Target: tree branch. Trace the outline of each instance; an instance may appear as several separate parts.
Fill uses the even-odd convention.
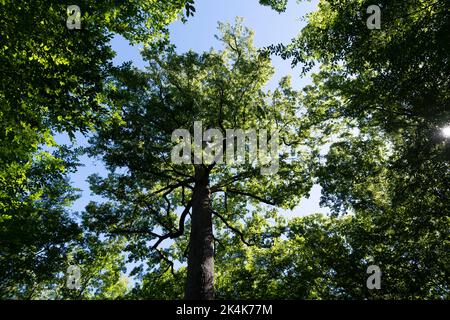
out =
[[[229,224],[227,220],[217,212],[216,211],[212,211],[213,214],[222,220],[222,221],[225,225],[239,236],[242,242],[248,246],[255,246],[255,244],[251,244],[245,240],[245,238],[242,232]]]
[[[194,179],[190,178],[182,181],[179,181],[178,183],[167,186],[158,190],[153,193],[153,195],[156,195],[162,192],[164,192],[164,196],[168,195],[169,194],[174,190],[180,187],[190,187],[189,184],[190,182],[194,182]]]
[[[276,203],[272,201],[265,199],[257,195],[239,190],[235,189],[228,189],[227,187],[226,192],[240,195],[252,198],[261,202],[269,205],[276,206]],[[225,190],[221,189],[217,189],[213,192],[225,192]]]
[[[172,275],[175,276],[174,265],[173,261],[172,261],[162,253],[159,249],[155,249],[155,250],[163,260],[167,262],[169,265],[169,267],[162,273],[164,274],[167,270],[170,267]]]
[[[186,217],[188,214],[192,205],[191,201],[186,208],[185,206],[185,208],[180,217],[178,230],[175,232],[171,232],[159,237],[158,241],[152,246],[152,250],[156,250],[161,243],[165,240],[171,238],[169,239],[174,239],[179,237],[183,235],[184,233],[185,221]]]

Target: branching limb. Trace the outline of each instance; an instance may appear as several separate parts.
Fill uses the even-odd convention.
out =
[[[226,191],[226,192],[240,195],[252,198],[266,204],[274,206],[276,205],[276,203],[272,201],[262,198],[261,196],[255,195],[251,193],[245,192],[240,190],[227,188]],[[225,190],[221,189],[215,189],[213,193],[220,192],[225,192]]]
[[[242,242],[248,246],[253,246],[256,244],[251,244],[245,240],[245,238],[242,232],[236,228],[230,225],[226,219],[216,211],[212,211],[212,213],[220,219],[222,220],[222,221],[225,225],[239,236]]]
[[[169,239],[173,239],[178,238],[184,234],[185,224],[186,217],[191,209],[192,203],[190,202],[187,207],[186,206],[180,217],[178,230],[175,232],[171,232],[164,235],[160,236],[156,243],[152,246],[152,250],[156,250],[161,243],[165,240],[171,238]]]
[[[225,181],[219,183],[211,188],[211,192],[217,192],[222,190],[222,188],[227,186],[235,182],[239,181],[248,177],[251,176],[252,172],[248,171],[246,171],[238,174]]]
[[[226,248],[224,244],[217,238],[214,236],[213,235],[213,240],[218,243],[221,247],[225,249]]]
[[[190,178],[183,181],[178,182],[178,183],[167,186],[158,190],[153,193],[153,195],[156,195],[161,193],[164,192],[164,194],[162,195],[166,196],[176,189],[180,187],[190,187],[189,183],[195,182],[194,181],[194,179]]]
[[[172,275],[175,276],[174,265],[173,261],[172,261],[162,253],[160,249],[155,249],[155,250],[161,258],[169,264],[169,266],[163,273],[165,273],[166,272],[168,268],[172,269],[171,270]]]
[[[164,255],[158,248],[163,241],[167,239],[175,239],[180,237],[184,234],[185,226],[185,222],[186,218],[189,213],[192,206],[192,202],[189,202],[183,211],[180,217],[178,230],[174,232],[170,232],[166,234],[162,235],[157,234],[147,229],[116,229],[112,231],[112,233],[121,234],[146,234],[158,239],[153,245],[151,249],[155,251],[159,254],[162,259],[169,263],[173,275],[174,271],[173,262]]]

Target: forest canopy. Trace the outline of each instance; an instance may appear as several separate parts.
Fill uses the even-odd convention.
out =
[[[233,22],[219,22],[216,37],[221,46],[202,52],[180,52],[170,38],[170,25],[177,21],[185,23],[209,13],[199,10],[199,0],[141,1],[76,1],[81,11],[80,30],[73,30],[65,23],[72,13],[58,1],[0,1],[0,299],[431,299],[450,299],[450,274],[450,119],[449,4],[442,0],[376,1],[381,17],[367,9],[376,3],[364,0],[319,0],[315,11],[304,17],[305,25],[290,42],[257,47],[253,32],[240,17]],[[73,204],[85,195],[72,184],[86,158],[98,160],[106,173],[89,175],[90,192],[97,196],[78,213]],[[111,40],[118,35],[141,48],[144,69],[129,62],[115,65]],[[321,188],[320,203],[330,214],[311,212],[301,216],[290,216],[317,185]],[[274,61],[278,56],[292,64],[292,75],[284,75],[272,89],[268,85],[277,70]],[[291,9],[288,0],[253,2],[282,15]],[[57,143],[57,135],[67,135],[72,143],[81,135],[87,141],[82,145]],[[368,270],[375,266],[382,274],[371,287]],[[294,87],[292,76],[311,80],[301,88]],[[380,28],[369,28],[368,18],[380,19]]]

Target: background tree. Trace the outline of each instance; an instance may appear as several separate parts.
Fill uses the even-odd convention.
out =
[[[358,253],[352,250],[354,243],[348,236],[355,225],[352,217],[341,218],[329,217],[318,214],[313,214],[308,216],[279,222],[284,231],[285,237],[277,238],[271,248],[260,248],[256,246],[245,247],[236,243],[226,243],[226,241],[234,241],[229,238],[221,242],[227,245],[232,245],[235,250],[231,251],[220,248],[217,257],[217,268],[220,275],[217,292],[218,298],[225,299],[343,299],[371,297],[370,293],[365,284],[366,268],[364,261],[359,259]]]
[[[286,220],[279,216],[276,223],[278,230],[283,231],[283,237],[274,237],[271,246],[247,245],[231,233],[217,225],[220,235],[220,240],[215,251],[215,267],[217,278],[215,285],[217,299],[233,300],[238,299],[320,299],[375,299],[389,297],[376,290],[369,290],[366,285],[366,281],[369,276],[366,271],[371,261],[366,258],[373,244],[365,239],[372,236],[373,223],[370,219],[348,215],[344,217],[328,217],[321,214],[313,214],[308,216]],[[186,278],[186,269],[182,267],[173,274],[168,270],[159,267],[159,262],[154,261],[154,266],[159,269],[154,272],[145,274],[130,294],[131,298],[152,299],[181,299],[184,295],[178,283]],[[272,227],[270,221],[256,216],[252,219],[248,219],[245,224],[248,237],[258,236],[262,230]],[[386,279],[382,275],[382,289],[388,283],[397,279]],[[176,251],[179,255],[183,254],[183,248],[177,246]],[[391,298],[401,298],[401,296],[391,296]]]
[[[269,234],[279,234],[279,230],[268,230],[251,239],[246,237],[246,230],[240,226],[240,222],[254,215],[273,219],[276,215],[273,206],[292,208],[311,185],[306,168],[307,152],[290,157],[290,151],[300,144],[294,142],[288,147],[296,133],[297,93],[290,88],[288,77],[282,80],[278,89],[267,93],[263,88],[273,72],[269,59],[257,51],[252,42],[252,32],[244,28],[239,22],[235,26],[221,23],[223,50],[207,52],[201,55],[191,52],[179,56],[172,50],[163,53],[147,50],[144,56],[150,62],[146,72],[141,72],[126,65],[117,70],[116,78],[110,83],[109,105],[121,116],[116,119],[104,119],[111,122],[111,126],[100,129],[92,141],[91,154],[101,157],[111,172],[106,178],[91,176],[92,191],[110,200],[100,204],[90,203],[84,216],[85,225],[95,232],[126,237],[131,260],[136,261],[158,258],[166,268],[173,268],[173,258],[182,263],[187,259],[176,254],[174,247],[160,247],[164,240],[179,239],[174,246],[190,244],[186,249],[188,266],[185,297],[189,299],[213,299],[214,242],[218,234],[213,232],[213,217],[217,224],[223,224],[247,243],[270,244]],[[243,165],[226,163],[174,164],[170,158],[174,144],[171,140],[174,129],[188,129],[191,133],[195,121],[203,121],[203,128],[234,129],[267,129],[269,133],[278,129],[282,143],[279,153],[280,161],[278,174],[270,176],[262,176],[260,167],[248,161]],[[225,137],[224,145],[231,143]]]
[[[370,222],[371,228],[365,231],[367,258],[380,266],[384,272],[385,283],[382,293],[384,298],[440,298],[448,296],[449,262],[449,159],[450,143],[441,133],[441,129],[450,124],[449,107],[449,57],[446,48],[449,41],[449,25],[448,4],[444,1],[380,1],[382,26],[380,30],[369,30],[366,25],[368,7],[374,3],[367,1],[336,1],[319,1],[319,10],[309,15],[307,25],[290,44],[273,46],[270,50],[292,59],[293,65],[302,64],[304,73],[311,71],[315,64],[320,63],[320,71],[313,75],[314,83],[306,88],[303,102],[308,110],[302,124],[303,130],[319,131],[317,145],[326,142],[332,144],[329,153],[321,159],[315,175],[323,188],[323,203],[331,206],[336,214],[352,212],[360,219]]]
[[[0,226],[0,242],[1,246],[0,265],[0,298],[9,298],[24,299],[33,298],[38,291],[38,286],[62,270],[66,262],[65,255],[68,251],[71,242],[76,241],[80,234],[80,228],[69,215],[68,206],[78,197],[75,190],[71,187],[65,173],[73,171],[77,163],[73,157],[61,148],[61,151],[52,155],[47,152],[36,153],[34,156],[30,155],[29,163],[25,164],[30,175],[21,177],[25,190],[3,189],[2,194],[11,202],[4,205],[7,209]]]
[[[85,133],[99,122],[99,116],[110,111],[102,106],[103,87],[108,75],[114,53],[108,44],[114,33],[118,34],[135,43],[140,42],[149,46],[161,46],[168,38],[166,26],[182,14],[186,1],[138,1],[126,4],[115,1],[76,1],[81,10],[82,30],[69,30],[66,25],[68,6],[58,1],[28,1],[19,3],[11,0],[1,0],[0,6],[0,230],[1,297],[26,297],[40,283],[54,278],[62,265],[62,258],[67,254],[67,244],[78,239],[81,231],[70,216],[67,208],[76,197],[65,177],[73,168],[74,161],[70,155],[68,160],[59,153],[48,150],[57,147],[52,137],[55,133],[68,133],[72,138],[75,132]],[[14,288],[22,288],[18,293]]]

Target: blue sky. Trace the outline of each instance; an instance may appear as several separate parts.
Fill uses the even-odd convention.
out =
[[[220,42],[213,36],[218,33],[217,27],[219,22],[234,22],[236,16],[244,17],[244,24],[255,32],[255,44],[258,48],[281,42],[288,43],[306,23],[299,18],[316,9],[317,0],[311,2],[303,1],[299,4],[295,1],[291,0],[285,13],[278,13],[268,7],[261,6],[257,0],[195,0],[196,13],[194,17],[190,17],[187,23],[175,22],[170,26],[171,40],[177,47],[177,51],[181,53],[191,50],[198,52],[206,51],[213,47],[220,50]],[[71,176],[72,184],[81,190],[82,196],[75,204],[74,211],[83,211],[87,203],[98,198],[91,195],[86,179],[90,174],[98,173],[104,177],[107,173],[101,162],[84,156],[79,161],[84,164],[76,173]],[[145,64],[140,55],[140,46],[130,46],[126,40],[121,37],[115,37],[112,41],[112,47],[117,53],[114,63],[118,65],[126,61],[132,61],[137,68],[144,68]],[[278,57],[272,57],[276,72],[268,87],[272,88],[276,86],[280,78],[286,75],[292,75],[292,83],[295,89],[300,89],[310,82],[309,78],[300,78],[300,69],[292,69],[289,61],[285,61]],[[328,213],[328,209],[319,207],[320,187],[314,186],[309,199],[304,199],[293,212],[284,212],[289,217],[309,214],[316,212]],[[86,145],[86,139],[78,134],[77,139],[77,145]],[[67,137],[57,135],[56,140],[60,143],[68,143]]]

